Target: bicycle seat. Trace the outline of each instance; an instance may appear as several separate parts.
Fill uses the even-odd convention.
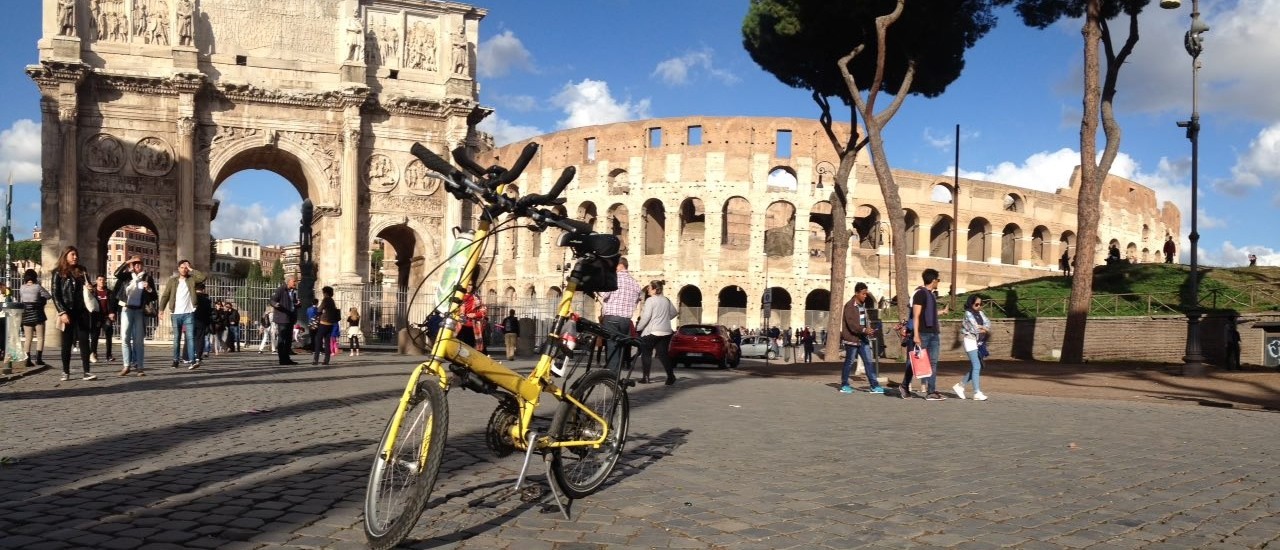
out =
[[[618,255],[620,248],[620,241],[618,237],[612,234],[592,233],[586,234],[566,233],[561,236],[559,246],[572,248],[576,256],[612,257]]]

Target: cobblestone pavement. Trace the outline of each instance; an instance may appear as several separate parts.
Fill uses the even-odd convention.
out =
[[[1057,548],[1280,548],[1280,451],[1275,412],[1037,396],[994,395],[989,402],[903,400],[864,393],[845,395],[816,380],[683,368],[676,386],[644,385],[633,388],[630,441],[614,475],[601,492],[573,504],[574,520],[504,495],[520,469],[520,455],[494,459],[485,448],[482,430],[495,401],[463,390],[450,395],[451,421],[443,471],[428,508],[406,545],[415,548],[851,548],[858,547]],[[0,454],[11,459],[0,468],[0,548],[361,548],[363,488],[375,445],[413,360],[386,354],[338,358],[333,366],[276,367],[268,357],[249,352],[215,359],[196,371],[153,368],[145,378],[119,378],[107,367],[98,368],[100,380],[59,382],[56,369],[0,387]],[[539,461],[533,481],[546,482]]]

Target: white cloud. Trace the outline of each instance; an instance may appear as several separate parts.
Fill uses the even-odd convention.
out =
[[[688,84],[691,78],[696,77],[697,71],[703,71],[711,78],[727,85],[738,83],[741,79],[728,70],[715,67],[714,54],[710,48],[705,48],[699,51],[690,52],[678,57],[670,58],[659,62],[650,76],[656,77],[669,86],[682,86]]]
[[[1203,35],[1204,48],[1199,58],[1201,62],[1198,105],[1201,111],[1228,113],[1251,120],[1274,121],[1280,118],[1280,95],[1273,92],[1280,87],[1280,72],[1259,68],[1273,66],[1275,58],[1280,57],[1280,33],[1274,32],[1275,22],[1280,20],[1280,0],[1240,0],[1236,2],[1207,2],[1201,16],[1212,29]],[[1176,10],[1161,10],[1153,2],[1140,15],[1141,39],[1121,74],[1119,86],[1124,92],[1117,96],[1121,112],[1189,112],[1191,105],[1191,59],[1183,49],[1183,36],[1189,25],[1191,5]],[[1121,39],[1127,35],[1127,25],[1116,24],[1111,27]]]
[[[546,133],[535,126],[524,126],[513,124],[509,121],[495,115],[490,115],[476,127],[481,131],[488,133],[494,137],[495,145],[502,146]]]
[[[1243,196],[1253,189],[1260,187],[1264,180],[1280,181],[1280,121],[1258,132],[1258,136],[1252,140],[1247,151],[1238,157],[1235,165],[1232,169],[1233,178],[1229,180],[1220,180],[1213,183],[1215,189],[1232,196]]]
[[[512,96],[500,95],[494,95],[493,100],[496,104],[518,112],[529,112],[535,110],[538,105],[538,101],[533,96],[525,95],[516,95]]]
[[[558,123],[558,128],[566,129],[648,118],[650,103],[649,99],[643,99],[635,102],[627,101],[619,101],[613,98],[606,82],[585,79],[580,82],[566,84],[558,95],[551,99],[552,104],[562,109],[568,115]]]
[[[478,48],[477,68],[480,77],[500,77],[517,70],[528,72],[535,72],[532,56],[519,39],[509,29],[482,42]]]
[[[4,178],[0,183],[6,182],[11,173],[14,184],[25,183],[39,183],[41,178],[41,126],[29,119],[21,119],[14,122],[11,127],[0,132],[0,178]]]
[[[274,213],[260,203],[247,205],[230,204],[220,191],[217,195],[221,202],[216,219],[212,221],[211,232],[215,238],[228,238],[232,237],[256,240],[265,245],[276,245],[292,243],[298,241],[298,232],[301,202],[295,202]]]
[[[1002,183],[1050,193],[1068,186],[1070,177],[1075,167],[1079,164],[1080,154],[1067,147],[1053,152],[1045,151],[1029,156],[1021,165],[1006,161],[980,171],[960,170],[960,175],[965,178]],[[955,167],[949,167],[942,173],[951,174]]]
[[[1210,266],[1229,267],[1248,266],[1248,254],[1256,254],[1259,266],[1280,266],[1280,252],[1268,247],[1259,245],[1247,245],[1238,247],[1229,241],[1224,241],[1219,250],[1207,250],[1200,247],[1200,263]]]
[[[926,144],[936,149],[943,150],[953,150],[955,139],[954,131],[948,131],[940,135],[936,134],[932,127],[926,127],[923,131],[923,138]],[[974,132],[962,131],[961,136],[962,142],[980,137],[980,132]]]

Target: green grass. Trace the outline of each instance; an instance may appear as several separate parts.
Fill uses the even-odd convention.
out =
[[[1094,273],[1094,296],[1091,316],[1128,316],[1175,315],[1184,313],[1191,306],[1189,266],[1175,264],[1139,264],[1112,268],[1098,266]],[[1280,267],[1226,268],[1201,268],[1200,303],[1202,310],[1209,312],[1237,311],[1244,312],[1280,311]],[[1046,276],[974,291],[994,304],[986,312],[993,317],[1064,317],[1071,286],[1070,277]],[[968,295],[962,294],[956,298],[959,306]]]

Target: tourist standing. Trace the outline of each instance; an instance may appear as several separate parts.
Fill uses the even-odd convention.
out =
[[[628,260],[622,256],[616,268],[617,280],[617,287],[615,291],[598,293],[597,296],[601,303],[601,325],[618,334],[629,336],[632,332],[632,319],[640,299],[642,290],[639,284],[628,271]],[[616,374],[620,372],[624,348],[612,339],[607,339],[605,343],[607,367]]]
[[[871,340],[875,335],[875,330],[869,323],[869,312],[874,302],[870,297],[867,285],[861,281],[854,286],[855,294],[845,304],[842,314],[841,342],[845,349],[845,359],[841,374],[840,391],[847,394],[855,392],[849,382],[858,358],[861,357],[871,393],[883,394],[885,390],[879,385],[877,370],[872,358]]]
[[[232,302],[225,302],[227,330],[227,351],[232,352],[239,352],[241,348],[240,341],[241,341],[240,332],[241,324],[239,311]]]
[[[98,377],[91,373],[89,356],[91,352],[89,342],[92,309],[97,305],[91,294],[91,285],[86,270],[78,261],[78,250],[73,246],[68,246],[60,255],[53,274],[53,300],[63,332],[61,351],[62,381],[71,380],[70,365],[73,343],[79,346],[84,380],[94,380]]]
[[[929,357],[932,374],[924,379],[927,384],[926,400],[935,401],[945,400],[944,396],[936,391],[937,368],[938,356],[940,352],[940,327],[939,316],[950,312],[945,306],[941,312],[937,308],[937,299],[934,293],[940,282],[940,276],[937,270],[929,268],[923,271],[922,276],[923,285],[917,288],[912,297],[909,313],[911,321],[912,333],[908,353],[913,349],[924,349]],[[908,358],[902,382],[899,388],[900,396],[904,399],[910,396],[909,387],[913,372]]]
[[[981,391],[980,382],[980,374],[984,359],[982,353],[985,349],[986,341],[990,331],[990,321],[983,313],[983,298],[978,295],[972,295],[967,298],[965,305],[965,315],[961,328],[961,334],[963,347],[970,361],[971,368],[961,381],[953,386],[953,390],[960,399],[966,399],[965,385],[971,383],[974,391],[972,398],[978,401],[984,401],[988,397]]]
[[[111,300],[111,291],[106,287],[106,277],[100,275],[96,277],[91,296],[97,301],[97,308],[91,315],[92,320],[90,348],[91,347],[90,362],[95,363],[101,361],[111,362],[115,360],[112,352],[113,328],[117,314],[116,300]],[[106,355],[100,359],[97,353],[100,335],[105,334],[106,348]]]
[[[815,345],[815,333],[807,326],[801,331],[801,342],[804,352],[804,363],[811,363]]]
[[[172,368],[177,368],[181,360],[191,365],[200,358],[194,355],[194,317],[196,306],[196,297],[195,284],[205,281],[205,274],[193,269],[190,260],[183,259],[178,262],[177,273],[169,277],[160,298],[160,309],[170,314],[174,336]],[[184,332],[186,343],[186,358],[181,357]]]
[[[322,289],[322,298],[317,307],[317,327],[313,335],[313,358],[312,365],[317,365],[323,354],[323,364],[328,366],[331,356],[331,341],[334,330],[340,319],[340,313],[333,298],[334,292],[333,288],[325,285]]]
[[[484,306],[473,281],[466,285],[462,305],[463,320],[456,336],[460,341],[478,351],[482,351],[478,346],[484,316]]]
[[[276,347],[279,365],[294,365],[298,364],[289,357],[291,351],[293,330],[301,303],[297,294],[297,279],[296,275],[290,275],[272,297],[273,319],[277,336]]]
[[[273,353],[275,352],[274,339],[274,325],[271,320],[272,314],[272,309],[269,305],[259,319],[259,328],[261,332],[261,336],[258,353],[262,354],[264,350],[269,348]]]
[[[34,366],[31,357],[31,345],[34,340],[39,340],[39,347],[35,355],[34,365],[46,366],[42,358],[46,340],[45,333],[47,318],[45,311],[47,301],[52,298],[51,294],[38,283],[38,273],[33,269],[26,269],[23,275],[23,282],[18,291],[18,297],[23,306],[21,322],[23,331],[22,346],[27,355],[26,368]]]
[[[138,376],[145,376],[144,366],[145,348],[144,344],[147,312],[148,306],[158,312],[158,294],[155,283],[151,276],[145,272],[141,257],[134,255],[126,263],[127,268],[116,271],[116,282],[113,293],[121,313],[122,357],[124,365],[119,374],[123,377],[136,370]]]
[[[351,307],[347,317],[347,336],[349,343],[350,356],[359,356],[362,333],[360,327],[360,313],[356,307]]]
[[[641,383],[650,383],[651,356],[656,355],[666,374],[666,385],[675,384],[674,366],[669,354],[669,347],[674,331],[671,323],[678,315],[678,311],[668,298],[663,295],[665,280],[653,280],[644,289],[648,297],[645,299],[636,329],[640,336],[642,344],[641,350],[642,374]]]
[[[502,324],[503,334],[506,356],[508,362],[514,360],[520,331],[520,324],[514,309],[510,309],[508,316],[503,319]]]
[[[196,308],[194,314],[194,337],[195,347],[194,354],[196,359],[189,367],[189,371],[197,368],[203,360],[207,358],[207,353],[210,342],[211,329],[216,323],[215,319],[218,314],[217,308],[212,302],[211,298],[207,295],[205,283],[201,282],[195,284],[196,296]],[[213,340],[218,339],[214,332]]]
[[[1167,237],[1163,247],[1163,252],[1165,256],[1165,263],[1173,263],[1173,259],[1176,252],[1176,246],[1171,235]]]

